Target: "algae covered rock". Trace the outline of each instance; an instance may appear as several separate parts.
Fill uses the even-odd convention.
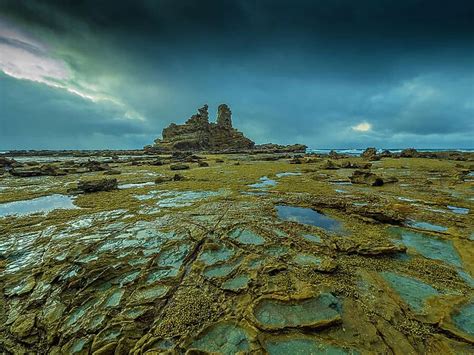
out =
[[[189,165],[183,164],[173,164],[175,165],[170,165],[170,169],[173,170],[186,170],[190,168]]]
[[[15,336],[19,338],[24,338],[30,335],[31,332],[35,325],[36,315],[37,314],[31,313],[27,314],[23,314],[18,317],[10,328],[10,332]]]
[[[105,178],[105,179],[92,180],[88,181],[79,181],[77,187],[80,192],[87,193],[91,193],[103,191],[110,191],[118,189],[118,184],[117,179],[113,178],[114,179],[109,179]]]

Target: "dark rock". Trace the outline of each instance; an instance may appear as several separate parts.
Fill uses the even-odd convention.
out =
[[[300,144],[286,145],[281,145],[270,143],[266,143],[268,144],[257,145],[253,148],[255,152],[268,153],[305,153],[308,146]]]
[[[17,177],[27,177],[42,176],[43,174],[39,167],[35,168],[19,168],[10,170],[10,174]]]
[[[102,174],[107,175],[120,175],[121,173],[121,171],[112,169],[107,171],[106,171]]]
[[[164,165],[164,162],[162,160],[156,159],[158,160],[151,161],[149,164],[149,165],[156,166],[160,166]]]
[[[85,181],[79,181],[78,184],[78,191],[85,193],[90,193],[102,191],[110,191],[115,190],[118,188],[118,184],[117,179],[113,178],[114,179],[108,179],[104,178],[104,179]]]
[[[172,170],[186,170],[190,168],[189,165],[183,164],[173,164],[175,165],[171,165],[170,168]]]
[[[369,160],[380,160],[380,158],[377,154],[377,152],[376,148],[372,147],[368,148],[361,154],[362,159],[363,158]]]
[[[198,163],[198,166],[201,167],[209,167],[209,164],[206,162],[202,161]]]
[[[349,177],[350,181],[354,184],[364,184],[372,186],[382,186],[384,183],[383,179],[375,174],[367,171],[366,171],[357,170],[353,172],[352,176]]]
[[[103,163],[98,161],[91,160],[87,160],[89,161],[80,164],[80,167],[87,168],[90,172],[101,171],[109,170],[111,169],[109,165],[107,163]]]
[[[417,150],[413,148],[409,148],[401,151],[400,156],[401,157],[407,158],[411,158],[418,157],[418,155],[419,155]]]
[[[215,162],[218,163],[224,163],[224,160],[222,159],[215,159]]]
[[[14,168],[10,170],[11,175],[18,177],[23,177],[46,176],[57,176],[66,175],[67,172],[56,167],[51,165],[44,165],[40,166],[25,168]]]
[[[321,169],[328,170],[332,170],[339,169],[339,166],[335,164],[332,160],[327,160],[321,165]]]
[[[185,177],[183,175],[179,174],[175,174],[173,177],[173,181],[181,181],[185,180]]]
[[[393,153],[392,153],[388,150],[383,150],[385,151],[381,151],[383,152],[378,155],[382,158],[394,157],[392,156],[394,156]]]

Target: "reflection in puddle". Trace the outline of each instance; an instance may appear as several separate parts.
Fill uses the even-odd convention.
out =
[[[443,226],[432,224],[427,222],[415,221],[410,221],[406,224],[410,227],[427,230],[430,231],[440,232],[444,232],[448,230],[448,228]]]
[[[328,231],[333,232],[343,232],[342,224],[338,221],[332,218],[313,210],[309,208],[281,205],[276,206],[278,217],[284,220],[307,224],[322,228]]]
[[[21,216],[37,213],[48,213],[56,209],[77,209],[78,207],[73,204],[73,198],[69,196],[57,194],[52,194],[54,195],[45,196],[32,199],[12,202],[0,204],[0,217],[16,215]]]

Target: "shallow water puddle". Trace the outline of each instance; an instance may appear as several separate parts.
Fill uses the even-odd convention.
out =
[[[469,213],[469,209],[468,208],[464,208],[452,206],[448,205],[447,208],[452,211],[452,212],[456,214],[467,215]]]
[[[440,260],[455,266],[458,267],[462,267],[462,262],[460,257],[453,245],[451,241],[441,239],[421,233],[414,232],[401,228],[391,228],[391,233],[401,238],[402,243],[409,248],[413,248],[420,254],[427,258],[431,259]]]
[[[153,182],[145,182],[143,183],[133,183],[118,185],[118,188],[121,189],[138,188],[149,186],[152,186],[156,184]]]
[[[443,226],[438,225],[427,222],[417,221],[408,221],[406,224],[407,226],[419,229],[423,229],[425,230],[439,232],[444,232],[448,230],[448,228]]]
[[[338,299],[330,293],[323,293],[318,296],[309,299],[294,301],[288,301],[270,298],[265,298],[259,301],[254,308],[253,313],[260,327],[266,329],[279,329],[297,327],[316,327],[329,324],[340,320],[341,305]]]
[[[381,272],[382,276],[407,304],[416,312],[422,312],[424,308],[426,300],[431,297],[439,295],[439,292],[431,286],[419,280],[391,272]]]
[[[335,355],[358,354],[358,352],[348,351],[343,348],[322,342],[321,340],[308,336],[300,335],[292,336],[270,338],[264,342],[264,347],[269,355],[307,354],[322,354]]]
[[[299,172],[283,172],[282,173],[278,173],[277,172],[276,177],[279,178],[290,176],[298,176],[302,174]]]
[[[342,232],[344,231],[341,223],[334,219],[316,211],[310,208],[306,208],[293,206],[281,205],[276,206],[277,213],[279,218],[287,221],[291,221],[311,225],[322,228],[330,232]]]
[[[263,188],[263,189],[275,186],[278,183],[274,180],[270,179],[266,176],[264,176],[259,179],[261,181],[259,182],[254,184],[248,185],[249,187],[254,188],[260,189]]]
[[[76,209],[80,208],[73,204],[74,198],[70,196],[57,194],[52,194],[54,195],[45,196],[27,200],[17,201],[0,204],[0,217],[9,216],[23,216],[35,213],[48,213],[56,209]]]

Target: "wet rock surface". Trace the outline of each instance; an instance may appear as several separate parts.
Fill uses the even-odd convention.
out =
[[[74,163],[48,162],[59,169],[70,169],[66,175],[12,176],[8,167],[0,178],[0,353],[94,353],[98,354],[209,353],[267,353],[271,354],[326,353],[343,354],[372,353],[429,354],[474,352],[473,309],[474,291],[474,259],[472,182],[465,180],[473,160],[386,157],[368,163],[367,159],[333,154],[331,159],[338,169],[327,169],[328,157],[270,154],[262,159],[251,154],[201,155],[184,153],[144,157],[106,158],[101,163],[97,157],[77,156]],[[72,196],[67,193],[80,181],[94,182],[104,178],[104,172],[115,170],[122,172],[114,177],[117,188]],[[350,182],[350,177],[360,169],[383,178],[395,177],[399,182],[375,187]],[[176,177],[169,166],[182,163],[192,167]],[[231,125],[230,116],[223,110],[220,125]],[[15,167],[11,159],[3,165]],[[208,166],[200,168],[198,163],[206,161]],[[300,164],[290,164],[296,157]]]

